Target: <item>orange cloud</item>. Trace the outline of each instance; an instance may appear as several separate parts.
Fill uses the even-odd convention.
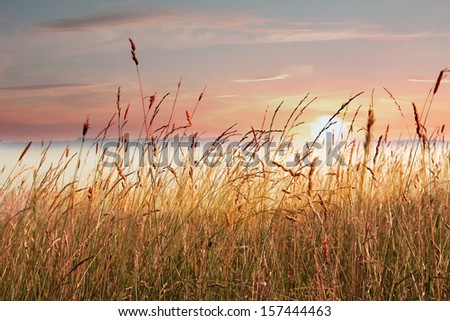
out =
[[[418,82],[431,83],[435,83],[436,81],[436,79],[424,78],[409,78],[408,81],[413,82]],[[450,80],[441,80],[441,83],[450,83]]]
[[[238,96],[236,95],[228,94],[230,95],[222,95],[216,96],[213,98],[220,99],[234,98]]]

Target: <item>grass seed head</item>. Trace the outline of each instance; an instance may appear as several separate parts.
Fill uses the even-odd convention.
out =
[[[134,42],[132,38],[130,36],[129,39],[132,51],[135,51],[136,49],[135,43]]]
[[[190,127],[192,126],[192,122],[191,117],[188,111],[186,109],[186,118],[188,123]]]
[[[84,137],[85,137],[90,127],[89,120],[89,119],[88,117],[83,125],[82,135],[84,139]]]
[[[448,72],[448,69],[446,68],[442,70],[441,70],[437,79],[436,82],[433,92],[433,94],[436,94],[438,90],[442,80],[443,79],[446,72]]]
[[[422,140],[422,141],[424,145],[425,146],[427,139],[426,133],[426,129],[425,128],[421,122],[417,107],[413,101],[412,103],[413,108],[416,127],[416,132],[420,140]]]
[[[28,151],[32,143],[33,142],[29,142],[26,146],[25,148],[22,152],[19,158],[19,162],[20,162]]]

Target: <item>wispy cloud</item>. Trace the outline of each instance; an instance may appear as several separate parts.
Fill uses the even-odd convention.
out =
[[[279,74],[281,75],[265,76],[253,77],[249,78],[245,78],[233,80],[233,82],[237,83],[241,83],[258,82],[269,81],[280,80],[288,78],[291,75],[287,74]]]
[[[49,20],[36,23],[36,26],[39,31],[79,31],[88,30],[96,28],[104,28],[114,26],[127,25],[140,23],[147,20],[151,21],[152,18],[158,18],[158,12],[140,11],[135,11],[133,12],[114,12],[93,14],[82,17]],[[160,15],[165,16],[164,12],[159,12]]]
[[[376,24],[370,24],[364,21],[359,20],[341,21],[327,21],[313,20],[308,21],[292,21],[287,24],[294,26],[307,27],[313,26],[316,27],[334,27],[332,28],[341,27],[349,27],[353,28],[357,27],[359,29],[377,29],[381,27],[380,25]]]
[[[35,24],[39,31],[79,31],[96,29],[101,28],[126,26],[139,24],[148,27],[172,28],[211,29],[240,29],[251,25],[264,23],[267,19],[239,12],[201,12],[184,9],[168,8],[157,8],[153,9],[145,9],[137,11],[121,12],[109,12],[89,15],[80,17],[42,21]]]
[[[213,98],[220,99],[225,99],[234,98],[238,96],[236,95],[228,94],[230,95],[222,95],[216,96]]]
[[[69,88],[80,87],[93,86],[90,84],[83,84],[68,83],[64,84],[51,84],[31,85],[12,86],[8,87],[0,87],[0,90],[45,90],[50,89]]]
[[[353,29],[341,29],[325,30],[313,29],[302,29],[298,30],[292,29],[279,30],[276,32],[270,32],[266,33],[266,37],[260,39],[261,42],[270,43],[281,43],[304,42],[342,41],[343,40],[362,40],[385,41],[404,41],[427,36],[426,32],[406,34],[393,34],[361,30],[361,31]]]
[[[436,81],[436,79],[426,78],[418,78],[414,77],[416,78],[409,78],[408,81],[413,82],[431,83],[435,83]],[[441,83],[450,83],[450,80],[446,80],[445,79],[441,80]]]
[[[405,41],[425,37],[449,36],[426,32],[394,33],[383,30],[382,26],[369,24],[359,21],[326,22],[322,21],[285,21],[273,18],[267,18],[244,12],[234,11],[203,11],[166,7],[122,12],[107,12],[71,18],[42,21],[34,24],[34,28],[42,32],[77,32],[97,30],[108,30],[116,28],[130,30],[133,26],[145,33],[151,43],[158,46],[176,46],[187,47],[238,44],[258,44],[355,40],[388,41]]]

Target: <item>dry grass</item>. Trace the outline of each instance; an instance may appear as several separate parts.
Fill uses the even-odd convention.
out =
[[[1,257],[0,262],[0,300],[372,300],[450,300],[450,216],[449,151],[442,128],[432,141],[422,135],[425,127],[415,106],[417,138],[412,145],[392,142],[380,136],[374,147],[372,140],[375,117],[373,103],[369,110],[363,151],[357,141],[347,145],[341,156],[347,165],[319,166],[317,157],[309,167],[301,162],[313,154],[313,148],[297,157],[298,166],[287,168],[286,157],[272,152],[273,163],[261,161],[250,167],[241,166],[260,152],[265,145],[273,141],[288,144],[304,108],[315,100],[305,97],[278,130],[275,119],[280,107],[276,109],[268,127],[265,116],[261,127],[239,136],[232,126],[219,135],[212,146],[198,160],[208,159],[217,166],[198,166],[187,157],[198,138],[194,137],[188,151],[183,151],[185,166],[161,166],[125,167],[122,162],[111,168],[96,166],[92,172],[84,173],[87,183],[80,183],[82,150],[73,154],[67,148],[56,165],[46,170],[39,166],[30,169],[22,167],[29,145],[25,149],[12,173],[1,173],[0,206]],[[143,139],[148,140],[152,155],[158,160],[162,154],[161,140],[177,133],[186,138],[188,129],[195,125],[195,109],[185,112],[187,125],[170,124],[151,130],[165,96],[157,104],[154,94],[144,110]],[[121,153],[129,146],[123,136],[128,110],[122,115],[119,89],[117,97],[117,111],[109,123],[89,147],[81,145],[96,155],[98,163],[105,158],[99,148],[116,120]],[[239,143],[235,149],[219,152],[216,147],[231,139]],[[339,108],[330,121],[347,111],[353,98]],[[33,175],[30,184],[20,184],[21,178],[31,170]],[[68,172],[69,164],[78,158],[75,173]],[[414,147],[421,143],[420,158],[417,162]],[[358,107],[347,135],[350,141]],[[83,126],[83,138],[90,127],[87,121]],[[438,80],[431,95],[437,94]],[[45,158],[46,151],[44,147],[40,158]],[[137,49],[130,38],[133,53]]]

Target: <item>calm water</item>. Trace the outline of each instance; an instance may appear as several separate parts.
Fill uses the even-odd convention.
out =
[[[140,166],[144,167],[153,162],[160,167],[170,166],[175,167],[185,165],[180,161],[189,157],[191,164],[200,161],[198,165],[217,166],[216,162],[220,154],[226,158],[219,158],[226,164],[231,165],[234,160],[231,156],[232,151],[236,148],[237,142],[226,142],[214,153],[206,158],[202,158],[203,153],[210,148],[214,140],[201,140],[198,145],[191,154],[188,152],[192,142],[187,141],[181,142],[172,139],[166,142],[157,144],[158,152],[163,157],[153,160],[152,146],[148,147],[142,143],[134,141],[130,142],[126,152],[117,153],[116,142],[112,141],[105,141],[102,146],[93,145],[90,141],[85,141],[81,154],[80,169],[76,172],[80,183],[87,178],[87,174],[92,173],[101,160],[101,154],[106,151],[101,166],[106,168],[105,172],[116,167],[114,162],[118,162],[129,171],[134,170]],[[39,168],[38,177],[44,175],[49,168],[68,164],[64,174],[66,183],[73,179],[80,152],[81,140],[68,142],[52,142],[48,150],[49,142],[33,142],[30,148],[19,164],[18,159],[26,146],[27,142],[14,143],[0,142],[0,187],[9,179],[18,173],[20,178],[15,180],[16,185],[22,181],[31,182],[33,178],[33,172]],[[309,163],[318,156],[322,166],[332,165],[339,161],[339,154],[351,150],[346,143],[329,144],[325,141],[321,141],[317,146],[313,154],[304,160]],[[295,163],[291,152],[285,148],[276,152],[277,146],[266,147],[257,153],[257,157],[266,164],[276,155],[276,160],[283,163],[288,167],[293,167]],[[403,157],[406,161],[409,157],[411,149],[415,150],[417,145],[410,142],[394,142],[382,149],[387,154],[393,153],[399,157]],[[449,142],[438,142],[432,150],[432,157],[438,160],[449,151]],[[240,151],[248,161],[244,162],[244,166],[258,166],[259,161],[252,161],[251,157],[253,153],[240,147]],[[297,154],[302,154],[305,149],[301,142],[297,142],[293,148]],[[360,143],[359,151],[362,152],[362,144]]]

